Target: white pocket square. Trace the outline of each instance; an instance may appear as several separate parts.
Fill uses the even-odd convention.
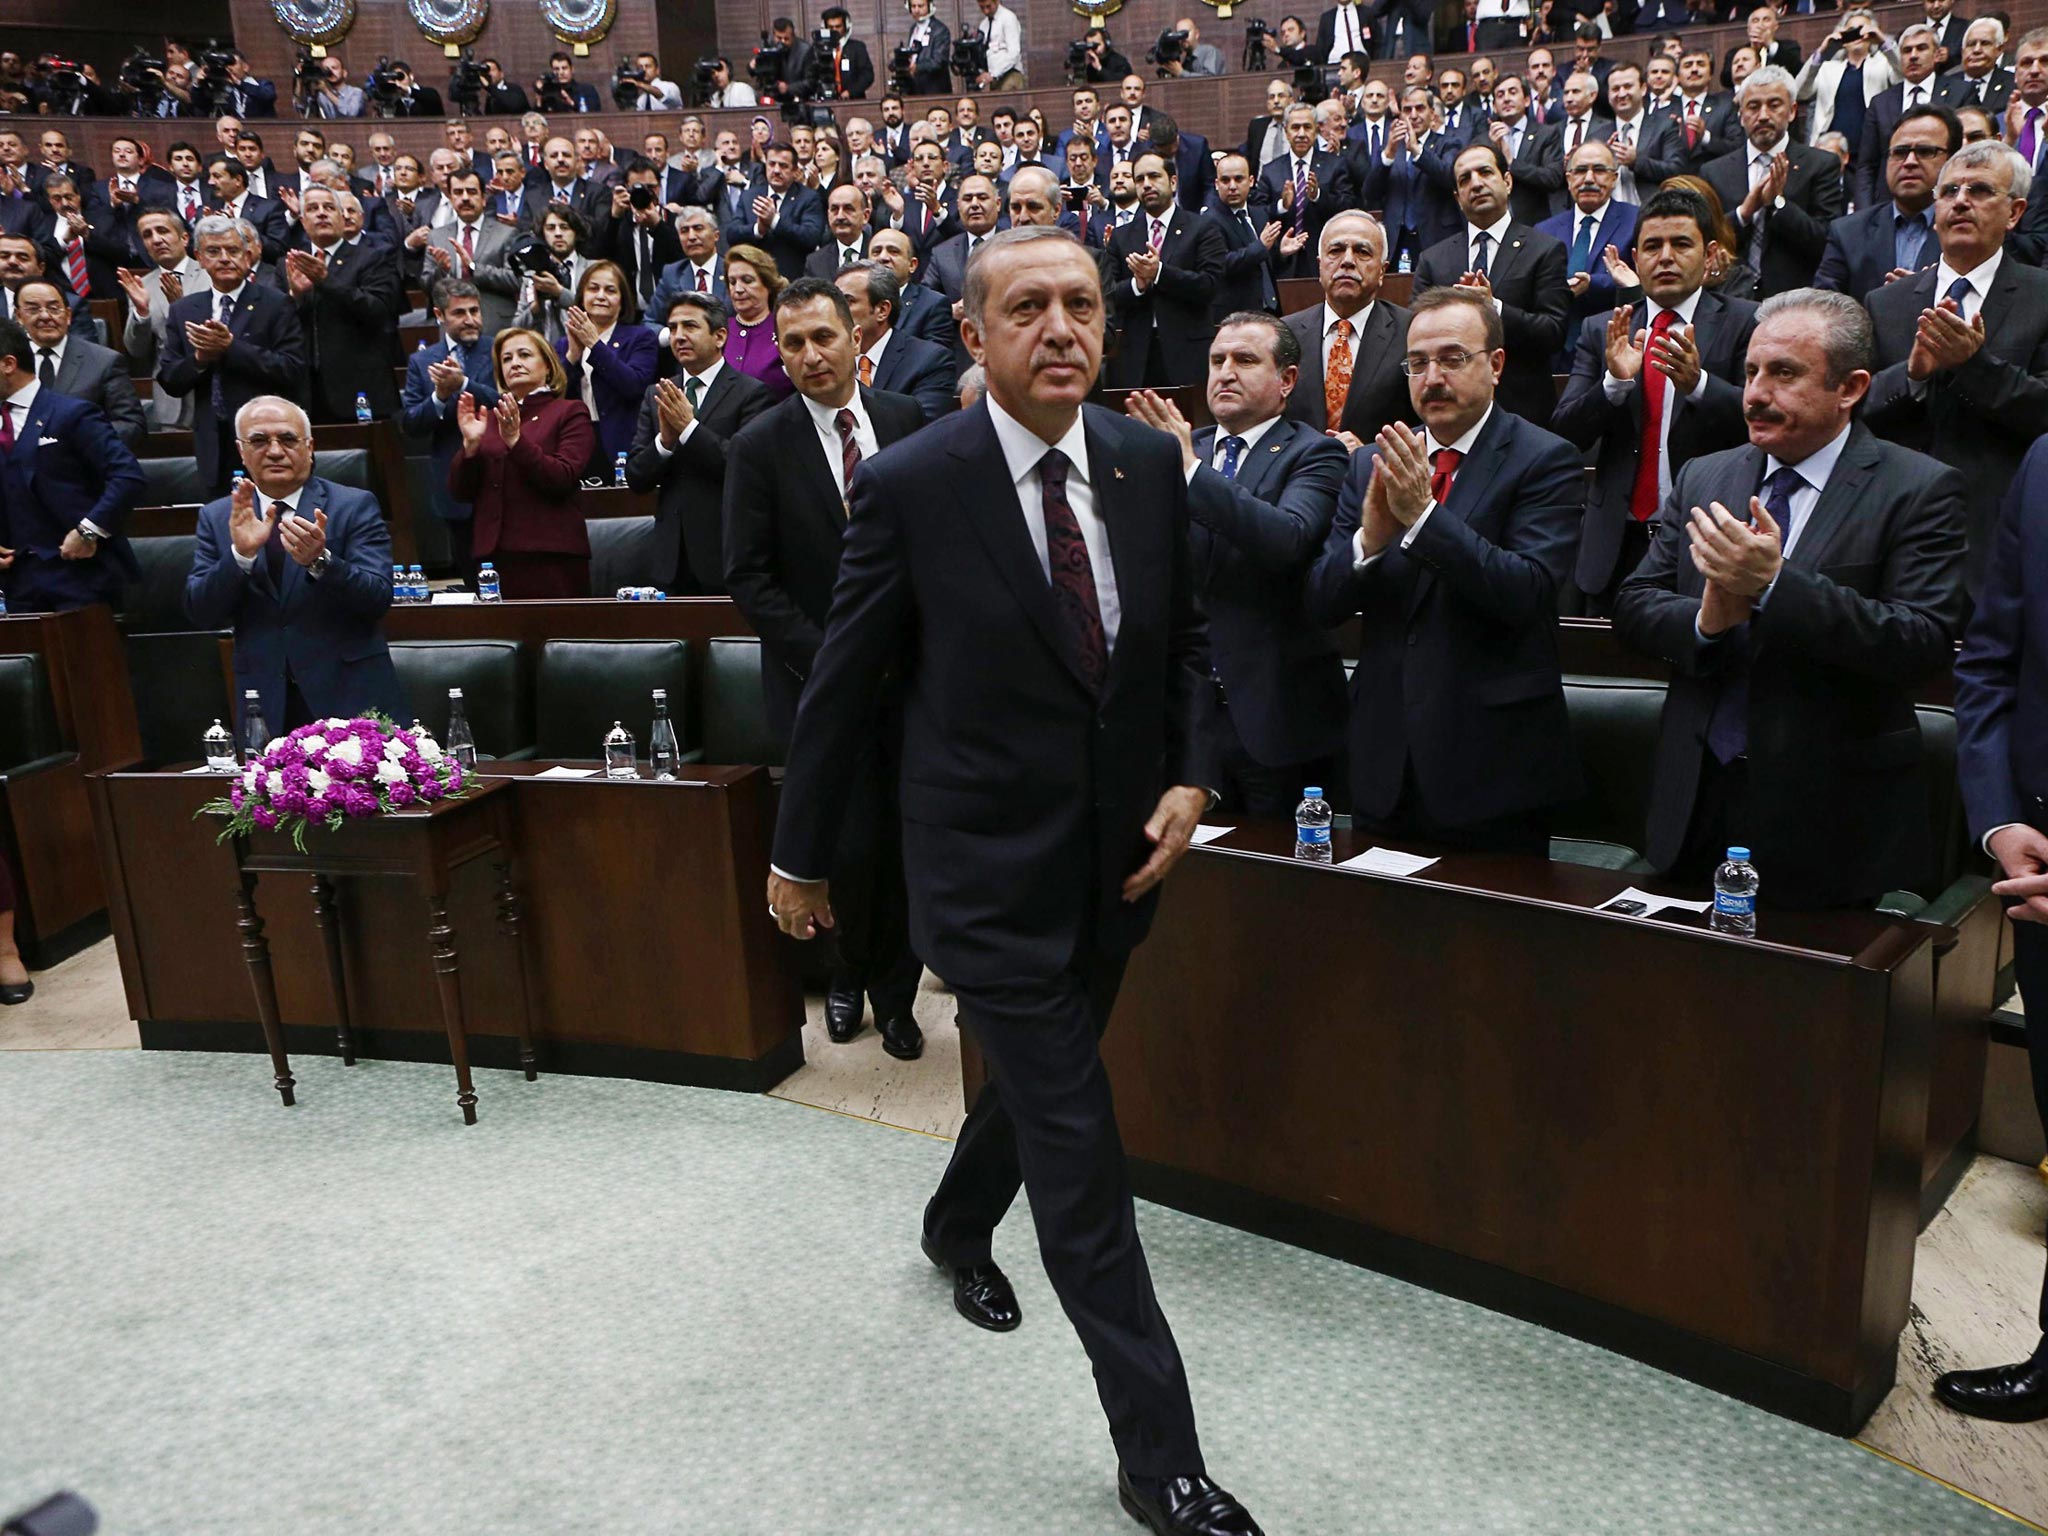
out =
[[[38,446],[47,446],[59,443],[59,438],[45,436],[38,439]]]

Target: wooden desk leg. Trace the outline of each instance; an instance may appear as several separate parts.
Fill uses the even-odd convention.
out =
[[[463,1017],[458,961],[453,929],[448,920],[445,889],[431,885],[427,895],[431,951],[443,1016],[458,1083],[458,1101],[466,1124],[476,1124],[476,1096],[472,1082]]]
[[[521,1064],[527,1081],[537,1080],[537,1065],[532,1033],[532,1013],[530,968],[521,930],[521,908],[513,877],[513,866],[509,860],[495,864],[498,876],[497,896],[500,930],[511,942],[517,967],[520,1012],[518,1032]]]
[[[350,1011],[344,969],[340,926],[332,882],[323,874],[315,873],[312,880],[315,919],[323,938],[330,987],[338,1019],[338,1044],[344,1066],[351,1067],[356,1064]]]
[[[264,935],[264,922],[256,911],[253,896],[256,879],[252,873],[241,871],[237,896],[238,928],[241,934],[244,957],[250,971],[259,1018],[274,1071],[274,1082],[285,1106],[294,1106],[295,1081],[290,1071],[282,1036],[276,990],[268,943]]]

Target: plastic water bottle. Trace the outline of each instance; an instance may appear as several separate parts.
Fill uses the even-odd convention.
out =
[[[266,751],[272,737],[263,716],[257,690],[245,690],[243,720],[244,763],[256,761]]]
[[[475,769],[477,757],[477,751],[472,731],[466,717],[463,689],[459,687],[449,688],[449,720],[444,748],[447,755],[455,759],[468,772]]]
[[[1304,796],[1296,811],[1297,840],[1294,857],[1306,861],[1328,863],[1332,861],[1331,837],[1332,811],[1320,787],[1305,787]]]
[[[410,598],[405,565],[395,563],[392,573],[392,601],[394,605],[409,603]]]
[[[654,717],[650,732],[650,762],[655,778],[662,780],[675,780],[680,758],[680,752],[674,729],[668,713],[667,693],[664,688],[653,689]]]
[[[373,420],[371,408],[366,393],[359,391],[355,399],[355,418],[358,424],[368,424]]]
[[[417,564],[409,566],[408,577],[411,600],[419,605],[431,602],[431,592],[421,566]]]
[[[492,562],[485,561],[480,568],[478,578],[478,589],[479,601],[487,603],[495,603],[501,600],[500,578]]]
[[[627,469],[628,453],[621,450],[615,457],[614,485],[618,488],[627,488]]]
[[[1756,932],[1756,900],[1760,882],[1757,870],[1750,862],[1750,850],[1745,847],[1729,847],[1726,860],[1717,870],[1714,879],[1714,901],[1709,924],[1713,930],[1749,936]]]
[[[1397,271],[1402,274],[1413,273],[1413,259],[1410,251],[1404,247],[1399,257]]]
[[[4,592],[0,592],[0,617],[5,617],[7,613],[6,601]]]

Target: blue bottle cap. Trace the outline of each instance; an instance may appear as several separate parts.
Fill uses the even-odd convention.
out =
[[[1734,862],[1747,862],[1750,857],[1750,850],[1745,847],[1730,847],[1727,851],[1727,860]]]
[[[1304,799],[1321,799],[1324,793],[1320,787],[1310,786],[1304,788]]]

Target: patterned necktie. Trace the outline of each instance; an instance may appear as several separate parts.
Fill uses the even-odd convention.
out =
[[[1488,248],[1491,238],[1488,231],[1482,230],[1477,233],[1474,242],[1474,257],[1472,270],[1482,277],[1488,275]]]
[[[226,414],[224,372],[217,362],[210,368],[211,378],[209,396],[210,404],[215,415],[216,426],[222,425]],[[217,294],[217,319],[223,324],[232,328],[234,305],[233,297],[226,294]]]
[[[1675,319],[1674,311],[1661,308],[1651,323],[1640,376],[1642,392],[1642,427],[1637,470],[1632,490],[1630,512],[1634,521],[1646,523],[1656,515],[1661,499],[1661,463],[1663,448],[1663,431],[1669,380],[1650,364],[1655,342],[1668,332]]]
[[[1043,517],[1052,594],[1085,683],[1098,693],[1107,674],[1108,646],[1090,556],[1077,518],[1067,498],[1068,458],[1055,448],[1039,461]]]
[[[1567,153],[1567,160],[1582,146],[1584,133],[1584,118],[1572,118],[1571,123],[1570,143]]]
[[[1746,665],[1730,671],[1716,701],[1707,726],[1706,740],[1717,761],[1725,765],[1746,753],[1749,674]],[[1779,528],[1782,550],[1789,551],[1794,532],[1792,497],[1808,483],[1792,466],[1782,466],[1765,480],[1760,490],[1767,511]]]
[[[56,368],[53,349],[45,347],[39,349],[40,362],[38,368],[38,378],[42,388],[53,390],[56,388]]]
[[[843,485],[849,490],[854,473],[861,460],[861,451],[855,436],[856,418],[850,408],[841,408],[834,419],[841,442]]]
[[[1306,162],[1298,159],[1295,164],[1292,191],[1292,233],[1299,234],[1305,229],[1306,205],[1308,199]]]
[[[1231,434],[1223,439],[1224,459],[1220,472],[1226,479],[1235,480],[1241,456],[1246,446],[1244,438]]]
[[[473,226],[465,225],[461,233],[461,246],[464,257],[464,272],[468,272],[474,267],[475,249],[475,232]]]
[[[1326,428],[1330,431],[1338,430],[1348,393],[1353,367],[1353,359],[1350,341],[1352,327],[1349,319],[1340,319],[1335,326],[1336,336],[1331,346],[1326,369],[1325,390]]]
[[[1164,220],[1155,216],[1151,221],[1149,244],[1151,252],[1156,256],[1160,253],[1163,243],[1165,232]]]
[[[65,249],[66,272],[73,292],[84,298],[88,292],[88,274],[82,237],[75,235],[67,242]]]
[[[1684,130],[1688,149],[1697,147],[1701,131],[1697,98],[1687,97],[1686,104]]]
[[[181,189],[182,204],[181,213],[188,224],[196,223],[199,212],[200,202],[196,187],[187,185]]]
[[[696,291],[700,293],[707,293],[711,292],[708,272],[706,268],[700,266],[696,270]]]
[[[1459,450],[1443,448],[1436,451],[1432,458],[1433,470],[1430,485],[1432,499],[1439,506],[1445,505],[1451,493],[1457,470],[1464,456]]]

